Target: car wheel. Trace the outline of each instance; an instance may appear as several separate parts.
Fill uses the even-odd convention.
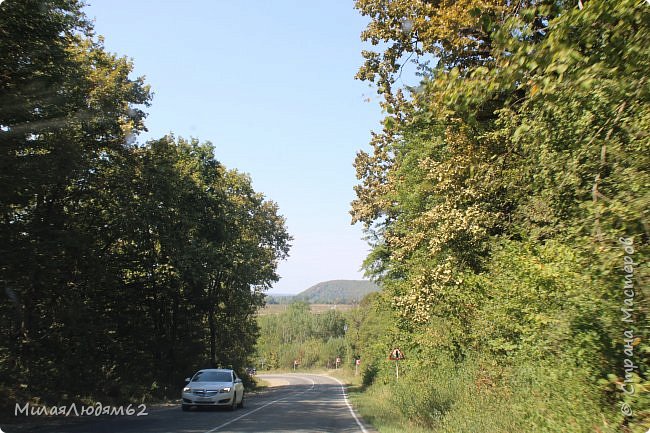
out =
[[[188,405],[182,404],[182,410],[184,411],[188,411],[190,407]]]
[[[234,411],[236,408],[236,392],[233,396],[232,404],[231,405],[229,409],[232,411]]]
[[[242,394],[241,400],[239,404],[238,403],[238,408],[243,408],[244,406],[244,394]]]

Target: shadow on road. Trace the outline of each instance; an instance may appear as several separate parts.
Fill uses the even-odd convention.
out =
[[[278,383],[258,393],[247,395],[244,408],[232,411],[224,407],[195,407],[186,412],[182,411],[180,405],[148,410],[149,415],[137,417],[132,416],[37,417],[25,416],[17,417],[8,424],[0,424],[0,428],[6,433],[153,433],[167,432],[188,433],[204,433],[224,424],[229,424],[218,431],[231,432],[334,432],[355,432],[359,431],[343,399],[342,386],[335,384],[282,384]]]

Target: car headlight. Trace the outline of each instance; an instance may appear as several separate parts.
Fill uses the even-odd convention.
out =
[[[220,393],[227,393],[231,391],[231,387],[225,387],[220,390]]]
[[[183,392],[189,392],[191,391],[190,387],[184,387],[183,390]]]

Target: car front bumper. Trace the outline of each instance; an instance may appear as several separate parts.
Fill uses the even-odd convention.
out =
[[[234,396],[233,394],[224,393],[220,393],[213,396],[199,396],[194,394],[188,393],[183,393],[182,398],[182,404],[190,406],[211,406],[228,405],[232,404]]]

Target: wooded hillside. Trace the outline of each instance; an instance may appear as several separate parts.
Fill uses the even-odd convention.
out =
[[[377,304],[393,313],[391,325],[368,341],[363,354],[369,395],[388,396],[387,417],[398,407],[403,421],[439,432],[644,432],[650,427],[648,319],[648,267],[650,183],[650,84],[650,5],[640,1],[465,1],[356,0],[356,8],[371,21],[361,37],[373,44],[357,77],[375,84],[384,102],[383,130],[373,136],[371,152],[360,151],[355,162],[359,180],[351,213],[354,221],[363,223],[373,247],[364,267],[385,290]],[[399,385],[390,385],[391,366],[385,362],[386,352],[397,345],[408,353]],[[422,79],[418,86],[404,87],[400,78],[406,62],[413,62]]]
[[[358,303],[368,294],[379,290],[379,287],[373,282],[361,280],[330,280],[315,285],[294,296],[294,300],[320,304],[349,304]]]

